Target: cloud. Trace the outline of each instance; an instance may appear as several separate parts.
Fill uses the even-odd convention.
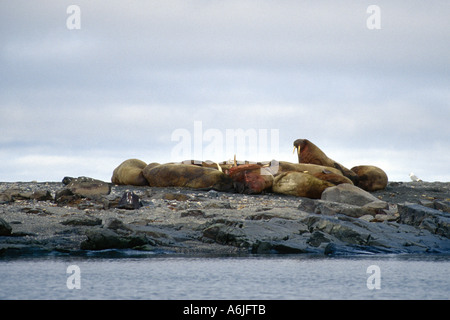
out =
[[[337,161],[356,165],[363,161],[382,165],[393,179],[409,179],[405,163],[419,175],[425,167],[422,179],[450,179],[444,172],[449,158],[449,127],[445,124],[450,115],[449,100],[449,7],[439,1],[426,2],[378,1],[381,12],[381,30],[367,30],[367,4],[350,1],[208,1],[204,0],[138,1],[80,1],[76,3],[81,9],[81,30],[67,30],[66,25],[68,1],[26,1],[4,2],[0,3],[0,68],[0,157],[9,165],[0,170],[0,179],[45,179],[45,172],[54,179],[66,172],[97,173],[104,177],[126,158],[139,157],[146,161],[179,161],[170,157],[176,142],[170,139],[176,129],[186,129],[193,135],[195,121],[201,121],[204,130],[215,130],[225,135],[226,130],[279,130],[279,152],[272,157],[294,161],[291,154],[292,140],[309,137]],[[203,141],[204,151],[209,144]]]

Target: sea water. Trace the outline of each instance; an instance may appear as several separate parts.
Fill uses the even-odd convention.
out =
[[[342,257],[312,257],[299,255],[279,256],[213,257],[183,257],[159,255],[107,257],[67,257],[61,256],[18,258],[0,258],[0,299],[109,299],[208,300],[212,299],[277,300],[306,299],[450,299],[450,256],[407,256],[397,255]]]

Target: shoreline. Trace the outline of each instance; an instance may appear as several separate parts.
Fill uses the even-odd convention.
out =
[[[138,254],[170,254],[182,256],[230,256],[295,254],[329,256],[384,254],[416,254],[421,255],[450,254],[450,182],[390,182],[384,190],[370,193],[375,197],[389,206],[381,207],[291,196],[269,193],[256,195],[178,188],[167,188],[120,186],[104,182],[98,183],[86,194],[69,193],[64,182],[0,182],[0,257],[21,257],[55,255],[76,256],[96,255],[110,251],[132,251]],[[124,204],[122,198],[128,191],[136,196],[133,201]]]

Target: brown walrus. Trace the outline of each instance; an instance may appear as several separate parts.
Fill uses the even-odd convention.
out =
[[[312,174],[321,173],[325,170],[335,174],[341,175],[343,176],[342,172],[334,167],[330,167],[321,165],[306,163],[293,163],[284,161],[280,161],[276,164],[278,164],[278,172],[276,173],[281,173],[291,171],[304,172]]]
[[[330,182],[317,178],[312,175],[308,173],[297,172],[295,171],[291,171],[282,173],[274,178],[274,181],[272,187],[272,192],[279,193],[289,195],[312,198],[313,199],[320,199],[322,193],[326,188],[336,186]]]
[[[361,165],[359,166],[354,166],[351,170],[357,174],[359,178],[358,184],[357,186],[367,191],[373,191],[382,190],[386,188],[388,181],[388,177],[386,173],[381,169],[375,166],[367,165]]]
[[[294,150],[297,149],[299,163],[308,163],[326,166],[335,168],[341,171],[343,175],[350,179],[357,186],[358,179],[358,175],[352,171],[348,169],[342,165],[331,159],[318,147],[307,139],[298,139],[294,141]]]
[[[232,179],[222,172],[216,169],[187,164],[162,164],[144,171],[143,173],[148,182],[151,187],[182,187],[198,189],[213,189],[219,191],[233,192],[234,191]]]
[[[119,185],[125,185],[144,186],[148,185],[148,183],[144,176],[142,172],[147,165],[144,161],[137,159],[129,159],[122,162],[118,167],[114,169],[113,174],[111,178],[112,183]]]
[[[339,173],[339,174],[334,173],[326,169],[325,169],[320,172],[314,173],[312,175],[319,179],[327,181],[333,183],[334,185],[338,185],[343,183],[352,184],[353,186],[353,182],[348,178]]]
[[[271,188],[273,181],[273,177],[271,173],[266,170],[266,168],[259,164],[246,164],[243,165],[231,167],[228,171],[229,176],[232,178],[234,187],[236,191],[240,193],[251,194],[259,194]]]

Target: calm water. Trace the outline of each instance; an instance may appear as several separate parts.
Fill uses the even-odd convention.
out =
[[[181,299],[253,299],[257,300],[268,299],[272,300],[287,299],[450,299],[450,256],[417,257],[409,256],[381,256],[336,258],[293,256],[279,256],[191,258],[159,255],[142,257],[114,258],[78,258],[56,257],[17,259],[0,259],[0,299]],[[67,270],[68,266],[77,265],[79,272]],[[367,272],[370,266],[378,266],[378,271]],[[379,283],[380,289],[368,289]]]

